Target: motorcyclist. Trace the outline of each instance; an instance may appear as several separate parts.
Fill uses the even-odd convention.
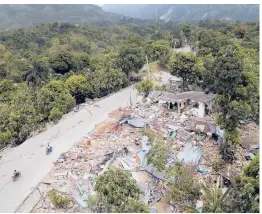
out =
[[[17,177],[19,175],[19,171],[15,170],[14,171],[14,177]]]
[[[51,152],[51,146],[48,144],[47,148],[49,152],[50,150]]]

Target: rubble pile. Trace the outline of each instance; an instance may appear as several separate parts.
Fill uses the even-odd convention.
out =
[[[120,108],[110,114],[110,118],[95,128],[86,138],[81,141],[76,143],[68,152],[61,154],[58,160],[45,180],[55,189],[66,193],[77,202],[78,206],[83,209],[87,209],[87,198],[92,194],[96,176],[100,175],[110,166],[119,167],[132,173],[134,178],[140,187],[145,193],[142,199],[148,206],[154,210],[153,204],[159,204],[168,193],[169,189],[165,177],[165,171],[159,172],[151,165],[147,165],[147,156],[150,152],[151,146],[148,141],[148,137],[142,134],[143,129],[150,129],[161,133],[165,140],[165,143],[171,150],[167,160],[168,165],[172,165],[176,157],[186,166],[190,167],[193,176],[200,182],[204,182],[208,177],[213,176],[213,169],[212,164],[221,161],[221,156],[219,153],[219,143],[211,137],[219,131],[211,124],[212,116],[204,118],[200,122],[192,115],[190,111],[185,111],[180,114],[176,111],[168,110],[156,103],[144,102],[140,102],[134,107]],[[241,168],[245,157],[243,154],[232,167]],[[255,142],[258,142],[250,136],[247,136]],[[238,151],[243,153],[243,147]],[[246,136],[245,131],[242,134]],[[165,206],[169,206],[167,202]]]

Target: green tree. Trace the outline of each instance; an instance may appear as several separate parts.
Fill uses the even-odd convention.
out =
[[[58,50],[56,51],[51,53],[49,57],[49,62],[51,66],[54,71],[55,72],[60,74],[64,74],[70,71],[73,67],[73,57],[71,53],[67,51],[63,50]]]
[[[204,212],[216,213],[229,212],[230,210],[228,202],[228,194],[229,194],[232,187],[230,186],[223,194],[222,189],[219,188],[220,183],[218,182],[220,181],[219,178],[215,184],[211,181],[202,185],[202,188],[204,200],[205,201],[203,209]]]
[[[174,183],[170,184],[170,192],[168,195],[169,200],[175,201],[174,202],[185,210],[187,210],[190,206],[192,211],[192,206],[195,206],[196,202],[199,198],[201,195],[201,191],[200,185],[196,182],[194,178],[193,173],[190,169],[190,168],[183,167],[181,163],[179,163],[176,159],[174,166],[171,168],[167,169],[167,173],[166,177],[172,179],[173,179]]]
[[[44,116],[44,118],[50,118],[51,113],[59,111],[57,109],[64,114],[68,112],[71,108],[72,109],[75,104],[75,100],[71,95],[69,91],[64,85],[62,81],[53,80],[48,83],[48,84],[41,88],[40,93],[40,104],[41,112]],[[56,120],[58,119],[56,116]],[[57,108],[54,110],[52,109]]]
[[[32,62],[32,66],[31,68],[26,74],[26,82],[28,86],[34,86],[32,87],[36,90],[37,98],[37,103],[39,99],[39,89],[42,83],[43,83],[49,79],[49,75],[51,74],[51,69],[46,61],[40,60],[35,60]]]
[[[148,156],[148,163],[152,163],[157,169],[158,171],[162,171],[166,169],[167,160],[168,156],[169,151],[170,153],[169,145],[167,145],[165,144],[163,139],[155,138],[155,140],[152,144],[151,142],[152,147]]]
[[[139,93],[145,93],[145,96],[149,96],[147,95],[154,89],[154,85],[153,81],[149,79],[144,79],[146,80],[143,80],[139,83],[136,85],[136,89],[137,89]]]
[[[225,137],[225,141],[221,145],[221,152],[225,160],[233,161],[234,157],[234,143],[240,143],[240,134],[238,128],[239,124],[239,120],[245,120],[249,116],[251,108],[246,99],[242,96],[239,96],[240,92],[243,96],[243,89],[245,90],[245,86],[243,80],[243,66],[241,62],[237,57],[232,50],[225,53],[225,54],[219,57],[215,61],[214,72],[215,80],[213,86],[213,90],[220,95],[217,97],[217,101],[219,108],[220,114],[217,116],[216,121],[220,126],[226,130]]]
[[[251,212],[252,213],[259,213],[260,209],[259,208],[259,155],[256,155],[254,159],[245,166],[243,171],[243,175],[240,176],[236,178],[236,185],[232,190],[230,204],[231,202],[231,208],[232,212],[247,213]]]
[[[198,39],[199,37],[198,49],[199,49],[197,53],[198,56],[202,56],[212,54],[213,56],[217,56],[220,49],[230,44],[230,41],[226,36],[219,32],[217,32],[210,30],[203,30],[199,32],[199,34]]]
[[[7,103],[1,103],[0,108],[1,117],[0,128],[0,144],[6,144],[8,143],[19,144],[25,141],[32,131],[36,130],[38,123],[40,119],[39,115],[33,101],[32,96],[26,89],[25,85],[18,88],[11,101]]]
[[[16,87],[14,85],[12,80],[2,79],[0,81],[0,101],[3,102],[11,101],[16,90]]]
[[[142,67],[145,63],[145,56],[143,55],[143,51],[141,47],[134,45],[128,45],[122,47],[119,52],[119,63],[118,61],[119,66],[126,75],[129,76],[130,72],[135,71],[133,72],[138,72]]]
[[[130,173],[117,168],[110,168],[97,178],[96,183],[94,190],[96,191],[96,195],[89,199],[89,203],[90,207],[93,212],[133,212],[137,211],[146,212],[150,212],[144,203],[139,201],[139,198],[142,193],[136,182],[132,177]]]
[[[76,103],[82,103],[84,102],[86,97],[90,94],[91,89],[91,85],[87,82],[87,80],[84,75],[79,74],[81,75],[73,75],[68,78],[65,82],[65,85],[66,87],[69,91],[72,96],[76,99]]]
[[[196,83],[201,77],[204,67],[203,68],[203,63],[199,60],[197,58],[193,53],[177,53],[172,56],[169,63],[169,70],[173,76],[174,75],[175,75],[182,78],[183,82],[183,91],[187,87],[189,83]]]
[[[111,51],[110,52],[97,55],[91,59],[90,65],[91,64],[92,71],[98,70],[111,68],[114,69],[119,69],[118,64],[119,57],[118,53],[115,53]]]
[[[82,52],[78,52],[73,54],[73,60],[72,58],[73,64],[72,68],[73,66],[76,70],[80,71],[90,66],[90,59],[88,53]]]
[[[87,73],[86,77],[88,82],[91,86],[92,89],[90,94],[91,98],[100,97],[102,97],[120,89],[121,88],[127,85],[127,76],[119,69],[110,69],[110,68],[105,70],[103,69],[98,69],[94,72],[90,73]]]
[[[155,61],[168,56],[171,50],[169,46],[168,42],[164,41],[160,40],[162,41],[157,41],[147,46],[147,48],[146,52],[148,56],[150,61]]]

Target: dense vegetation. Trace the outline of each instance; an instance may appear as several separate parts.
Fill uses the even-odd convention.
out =
[[[0,88],[1,92],[0,97],[1,101],[0,108],[1,113],[0,132],[0,145],[4,146],[9,143],[19,144],[26,140],[28,136],[50,120],[56,122],[77,104],[85,102],[86,97],[92,99],[102,97],[118,90],[130,84],[133,76],[146,62],[146,53],[150,61],[157,60],[171,52],[169,41],[170,34],[168,30],[174,28],[174,25],[167,27],[162,24],[154,24],[142,26],[134,25],[103,27],[89,27],[59,23],[46,24],[34,28],[4,31],[0,32]]]

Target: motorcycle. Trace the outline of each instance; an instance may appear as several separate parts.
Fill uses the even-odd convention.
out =
[[[48,148],[47,146],[46,151],[46,155],[47,155],[52,152],[52,147]]]
[[[12,176],[13,182],[14,182],[21,176],[21,172],[18,172],[16,176]]]

